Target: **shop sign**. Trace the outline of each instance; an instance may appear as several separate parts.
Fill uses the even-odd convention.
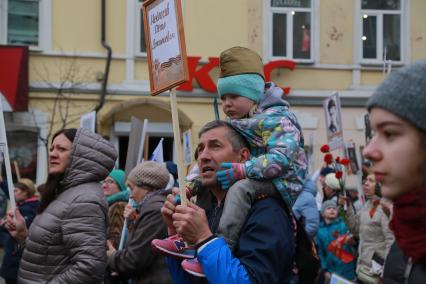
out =
[[[207,63],[197,69],[201,57],[188,56],[188,62],[189,80],[178,87],[177,88],[178,91],[187,91],[189,92],[193,90],[193,79],[195,79],[203,90],[207,92],[215,93],[217,92],[217,88],[215,83],[209,74],[213,69],[219,66],[219,57],[209,57]],[[296,62],[289,60],[277,60],[275,61],[271,61],[264,65],[265,80],[270,82],[271,78],[271,74],[274,69],[280,68],[292,70],[296,69]],[[290,92],[291,87],[287,86],[282,87],[286,95]]]

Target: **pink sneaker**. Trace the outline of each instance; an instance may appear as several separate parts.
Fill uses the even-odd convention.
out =
[[[155,250],[162,254],[179,258],[188,259],[194,258],[195,254],[195,247],[187,245],[185,241],[180,236],[176,234],[165,239],[156,239],[152,240],[151,245]]]
[[[195,276],[200,277],[206,277],[202,270],[202,267],[200,263],[198,262],[197,258],[192,258],[194,259],[186,259],[182,261],[181,265],[184,270],[189,273]]]

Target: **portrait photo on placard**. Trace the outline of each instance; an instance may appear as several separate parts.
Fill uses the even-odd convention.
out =
[[[325,105],[326,119],[327,131],[331,137],[340,132],[341,132],[341,127],[342,127],[340,119],[340,107],[337,100],[335,96],[331,96],[327,101]]]

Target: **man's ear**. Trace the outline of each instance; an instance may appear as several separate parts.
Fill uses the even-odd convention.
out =
[[[242,163],[248,160],[249,160],[251,154],[250,153],[249,149],[245,147],[241,149],[239,153],[239,160],[240,158],[239,162]]]

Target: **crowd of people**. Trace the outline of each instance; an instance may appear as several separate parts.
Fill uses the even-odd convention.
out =
[[[37,190],[33,182],[24,178],[15,183],[16,211],[8,211],[1,223],[0,234],[5,253],[0,273],[7,283],[306,283],[328,283],[334,275],[356,283],[372,284],[381,283],[424,283],[426,279],[426,164],[426,60],[394,71],[377,89],[367,103],[374,135],[362,154],[372,163],[363,169],[363,198],[357,198],[357,191],[347,187],[342,180],[345,165],[327,162],[315,173],[309,175],[304,149],[303,133],[296,116],[283,98],[283,90],[265,80],[262,61],[259,55],[247,48],[235,47],[221,53],[218,91],[227,121],[213,120],[200,129],[195,153],[196,163],[186,179],[185,188],[189,203],[181,204],[173,165],[149,161],[138,164],[128,173],[115,168],[117,154],[112,144],[97,134],[81,129],[62,129],[53,136],[49,153],[48,181]],[[0,198],[7,198],[8,190],[1,179]]]

